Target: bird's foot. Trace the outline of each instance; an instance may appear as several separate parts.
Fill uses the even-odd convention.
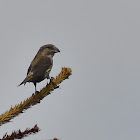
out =
[[[59,86],[58,86],[53,82],[54,78],[55,77],[51,77],[50,80],[51,83],[55,86],[54,89],[59,88]]]
[[[35,91],[35,94],[38,94],[39,92],[40,91]]]
[[[54,81],[54,77],[51,77],[50,79],[50,83],[51,81],[54,85],[53,79]]]

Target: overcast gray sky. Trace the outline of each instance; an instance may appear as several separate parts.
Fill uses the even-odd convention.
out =
[[[136,140],[140,140],[140,51],[140,20],[139,16],[140,10],[140,1],[136,0],[72,0],[68,1],[64,0],[33,0],[27,1],[9,0],[0,0],[0,61],[1,65],[0,74],[0,113],[3,113],[11,107],[32,95],[34,88],[33,84],[29,83],[24,86],[16,87],[25,78],[27,70],[32,60],[40,47],[45,44],[51,43],[57,46],[62,52],[54,56],[54,65],[50,75],[54,77],[61,71],[61,67],[72,67],[73,73],[69,80],[64,81],[60,86],[60,89],[56,89],[51,95],[42,100],[40,104],[33,107],[23,113],[14,119],[9,123],[5,124],[0,127],[0,137],[2,137],[7,131],[9,135],[13,130],[31,128],[37,123],[41,130],[38,134],[25,138],[28,140],[44,140],[56,137],[62,140]],[[37,85],[38,90],[45,86],[47,79]]]

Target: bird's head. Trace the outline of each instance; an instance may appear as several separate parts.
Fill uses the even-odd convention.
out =
[[[52,55],[52,56],[56,53],[60,52],[60,50],[58,48],[51,44],[47,44],[47,45],[42,46],[39,51],[41,51],[39,52],[43,55]]]

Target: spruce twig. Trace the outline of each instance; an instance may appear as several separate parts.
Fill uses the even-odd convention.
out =
[[[35,125],[32,129],[28,129],[28,127],[25,131],[21,132],[21,130],[15,131],[13,131],[11,135],[7,135],[7,133],[4,135],[2,139],[0,139],[1,140],[8,140],[21,139],[24,137],[25,137],[34,133],[36,133],[40,131],[37,125]]]
[[[12,108],[8,111],[1,115],[0,116],[0,125],[4,124],[4,123],[8,122],[14,117],[20,114],[21,113],[23,113],[23,111],[38,103],[40,103],[41,100],[46,96],[50,94],[50,92],[59,87],[58,85],[64,80],[69,78],[68,77],[72,74],[72,70],[69,68],[62,68],[61,72],[57,77],[50,81],[50,83],[46,85],[47,86],[43,88],[39,93],[33,94],[32,95],[30,98],[28,98],[24,101]]]

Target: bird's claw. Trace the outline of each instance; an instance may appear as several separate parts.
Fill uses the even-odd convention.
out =
[[[50,79],[50,83],[51,81],[54,85],[56,83],[53,82],[54,78],[55,77],[51,77]]]
[[[50,80],[51,83],[55,86],[54,89],[59,88],[59,86],[56,86],[58,85],[53,82],[54,78],[55,77],[51,77]]]
[[[38,94],[39,92],[40,91],[35,91],[35,94]]]

